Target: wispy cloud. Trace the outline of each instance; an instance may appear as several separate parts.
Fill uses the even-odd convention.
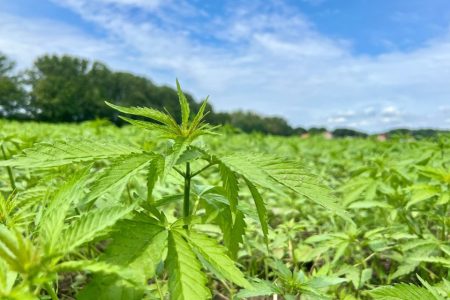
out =
[[[23,66],[28,65],[35,56],[46,52],[69,53],[103,60],[114,67],[148,75],[158,83],[172,84],[176,76],[198,98],[211,94],[212,103],[220,110],[248,109],[262,113],[286,116],[293,125],[319,125],[355,127],[372,131],[398,126],[419,127],[449,127],[445,113],[438,109],[449,102],[450,88],[447,82],[450,71],[450,37],[446,36],[432,40],[422,47],[408,52],[393,51],[374,56],[357,55],[353,52],[351,41],[331,38],[320,33],[306,16],[280,1],[268,2],[251,1],[243,3],[230,2],[224,14],[215,14],[211,11],[193,6],[186,1],[100,0],[62,0],[57,3],[67,7],[104,32],[104,37],[93,36],[72,25],[47,20],[27,19],[5,15],[0,18],[0,49],[14,56]]]

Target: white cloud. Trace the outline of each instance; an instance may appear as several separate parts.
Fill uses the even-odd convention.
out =
[[[246,2],[240,5],[234,4],[225,15],[216,15],[193,7],[186,1],[177,2],[133,0],[60,0],[62,4],[74,11],[105,34],[101,38],[82,31],[73,26],[54,21],[19,18],[5,15],[0,17],[0,48],[15,58],[23,65],[28,65],[35,56],[44,53],[70,53],[102,60],[114,67],[148,75],[157,82],[172,85],[176,76],[198,98],[210,95],[213,105],[219,110],[250,109],[261,113],[283,115],[294,125],[360,126],[366,130],[378,130],[394,126],[413,126],[448,127],[444,111],[438,108],[447,104],[450,87],[447,82],[450,74],[450,35],[433,40],[413,51],[404,52],[394,51],[375,56],[354,55],[350,41],[333,39],[319,33],[306,17],[279,1],[270,2],[268,8],[258,2]],[[130,15],[129,6],[142,8],[142,14]],[[365,116],[366,120],[356,116]]]
[[[109,4],[124,5],[134,7],[149,9],[154,9],[162,5],[163,1],[161,0],[99,0],[102,2]]]

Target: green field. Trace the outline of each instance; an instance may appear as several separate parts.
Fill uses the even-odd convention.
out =
[[[3,156],[0,176],[0,298],[6,299],[229,299],[253,297],[279,299],[447,299],[450,294],[449,196],[450,192],[450,138],[444,135],[425,141],[398,136],[383,142],[370,138],[325,139],[321,136],[313,136],[308,139],[231,133],[225,128],[210,128],[183,108],[183,123],[177,127],[169,117],[151,110],[117,108],[129,117],[136,115],[149,117],[159,123],[128,120],[134,125],[118,128],[104,121],[93,121],[75,125],[0,121]]]

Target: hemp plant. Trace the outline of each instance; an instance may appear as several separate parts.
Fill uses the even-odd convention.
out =
[[[226,286],[231,298],[239,287],[252,290],[252,285],[237,266],[235,260],[246,229],[245,216],[256,215],[267,245],[269,228],[263,190],[270,189],[275,191],[286,190],[303,196],[345,217],[346,213],[342,210],[326,187],[299,162],[270,155],[251,152],[222,153],[209,150],[206,139],[200,142],[200,137],[217,134],[214,127],[205,122],[207,103],[205,99],[195,114],[191,112],[189,104],[177,80],[177,87],[181,113],[180,123],[169,113],[146,107],[125,107],[105,102],[112,108],[122,113],[139,118],[119,117],[132,125],[157,134],[161,146],[151,150],[122,143],[75,139],[51,143],[36,144],[22,154],[0,164],[9,168],[46,169],[70,172],[71,168],[82,168],[84,175],[68,181],[62,190],[75,190],[70,197],[62,197],[60,192],[39,206],[46,218],[37,219],[24,228],[4,228],[12,242],[0,241],[0,249],[17,254],[10,266],[6,260],[6,268],[23,272],[14,284],[37,299],[43,294],[42,286],[52,298],[57,297],[57,274],[66,270],[86,270],[90,275],[77,295],[77,299],[137,299],[157,297],[164,299],[168,294],[171,299],[206,299],[212,296],[208,286],[214,278]],[[42,262],[31,269],[16,267],[22,263],[19,249],[14,245],[26,238]],[[159,198],[155,194],[155,187],[179,176],[183,193],[180,198],[174,189],[173,194]],[[137,197],[129,190],[129,183],[134,180],[144,186],[145,197],[139,192]],[[202,185],[194,180],[198,177],[214,177],[216,183],[209,186]],[[239,193],[243,188],[252,195],[253,204],[243,203]],[[77,263],[71,262],[73,251],[78,251],[79,256],[90,255]],[[221,230],[213,236],[204,228],[211,225]],[[123,196],[109,202],[111,193]],[[58,267],[60,261],[70,261],[64,264]],[[58,211],[57,207],[64,207],[64,212]]]

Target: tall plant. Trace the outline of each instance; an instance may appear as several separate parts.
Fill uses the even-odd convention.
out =
[[[303,196],[345,217],[345,213],[331,195],[327,187],[321,184],[317,177],[308,172],[301,163],[265,154],[248,152],[223,153],[211,151],[199,137],[215,134],[214,128],[205,122],[206,99],[194,115],[191,110],[177,80],[178,97],[181,109],[181,123],[168,113],[145,107],[124,107],[105,102],[119,112],[138,118],[120,117],[132,125],[158,134],[160,140],[165,146],[158,150],[151,151],[126,144],[77,139],[52,143],[40,143],[27,150],[21,155],[0,163],[0,166],[20,168],[41,168],[50,169],[77,164],[87,164],[86,170],[96,170],[102,161],[107,160],[108,164],[99,175],[89,174],[68,182],[64,189],[88,190],[75,199],[57,196],[44,207],[45,218],[37,221],[38,230],[33,236],[24,235],[33,225],[20,233],[13,227],[2,229],[6,236],[16,236],[17,241],[9,243],[7,238],[0,240],[0,245],[4,251],[14,252],[21,239],[30,239],[38,248],[43,257],[53,261],[51,274],[63,271],[63,267],[55,267],[56,263],[67,260],[67,254],[89,241],[92,248],[99,239],[111,238],[111,242],[100,256],[92,261],[81,260],[77,263],[66,263],[66,269],[83,269],[95,273],[90,281],[78,295],[78,299],[140,299],[150,293],[149,282],[161,299],[165,297],[165,290],[160,281],[167,279],[170,299],[206,299],[212,296],[207,286],[209,273],[229,287],[227,281],[251,291],[252,286],[234,262],[246,228],[245,217],[256,212],[266,243],[269,229],[267,212],[262,191],[268,189],[277,191],[285,189]],[[128,183],[135,178],[141,178],[145,176],[146,197],[135,197],[130,192],[122,204],[100,203],[99,199],[110,193],[129,189]],[[15,282],[27,286],[34,296],[39,294],[41,286],[45,287],[53,298],[56,294],[51,284],[56,280],[55,276],[40,277],[42,281],[30,280],[29,269],[23,269],[21,279]],[[153,194],[157,183],[164,184],[169,176],[180,176],[182,188],[182,195],[173,194],[159,199]],[[239,199],[241,189],[249,190],[255,205],[250,208]],[[196,177],[218,177],[217,185],[207,186],[198,184]],[[18,254],[16,261],[5,260],[9,270],[17,271],[15,264],[27,264]],[[212,224],[220,228],[220,235],[213,237],[204,227]],[[65,208],[63,213],[56,208],[61,206]],[[91,215],[100,215],[93,222]],[[71,226],[71,231],[64,230],[65,226]],[[38,271],[45,265],[36,265]],[[69,207],[74,209],[68,216]]]

